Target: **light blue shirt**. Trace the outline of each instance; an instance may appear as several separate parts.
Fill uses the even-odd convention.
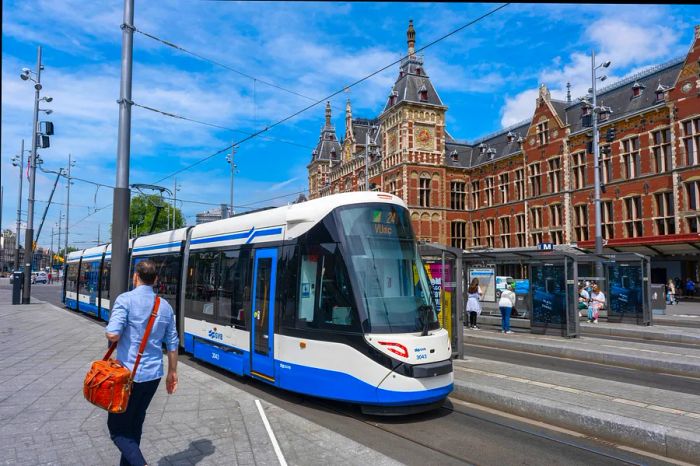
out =
[[[119,295],[115,301],[105,332],[120,335],[116,352],[116,358],[132,371],[135,362],[139,347],[154,305],[155,295],[151,286],[143,285]],[[134,379],[135,382],[146,382],[160,378],[164,375],[162,346],[164,342],[168,351],[177,351],[179,342],[173,309],[167,301],[161,298],[158,312],[151,332]]]

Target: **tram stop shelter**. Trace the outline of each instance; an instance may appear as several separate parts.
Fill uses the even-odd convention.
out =
[[[462,359],[464,351],[463,346],[462,315],[461,311],[464,307],[463,274],[463,250],[456,248],[448,247],[434,243],[419,243],[419,252],[429,277],[433,291],[433,297],[438,309],[438,319],[442,325],[449,333],[453,357]]]
[[[493,249],[465,252],[463,256],[463,266],[467,280],[477,275],[481,284],[483,275],[491,275],[495,283],[497,265],[518,265],[527,270],[529,282],[526,300],[519,297],[517,306],[523,305],[527,307],[532,333],[547,334],[559,334],[566,337],[577,337],[580,333],[578,299],[578,282],[591,281],[597,282],[606,297],[606,304],[602,311],[607,313],[608,321],[652,325],[650,277],[650,261],[648,257],[637,253],[622,253],[598,255],[570,246],[557,246],[552,250],[546,251],[528,248]],[[595,275],[596,263],[602,264],[602,275]],[[489,285],[485,289],[485,300],[489,298]]]

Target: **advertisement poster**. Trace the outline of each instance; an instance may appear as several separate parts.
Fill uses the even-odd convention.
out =
[[[425,268],[432,287],[434,301],[437,305],[438,317],[442,327],[448,330],[451,337],[452,335],[452,304],[456,286],[452,264],[450,263],[445,263],[445,273],[443,274],[441,262],[434,262],[424,261]],[[444,284],[444,293],[441,293],[443,289]]]
[[[643,301],[642,297],[643,289],[643,280],[641,267],[637,265],[623,264],[611,264],[609,267],[609,278],[610,282],[609,293],[609,311],[611,316],[619,316],[621,317],[626,315],[635,316],[635,314],[643,312]]]
[[[497,301],[495,293],[496,289],[496,273],[494,268],[484,267],[486,268],[473,268],[469,269],[469,279],[467,284],[467,288],[475,277],[479,282],[479,285],[483,293],[482,301],[493,302]]]
[[[566,303],[565,280],[565,270],[563,265],[544,265],[531,266],[532,278],[532,304],[533,322],[536,324],[554,324],[561,325],[565,324]]]

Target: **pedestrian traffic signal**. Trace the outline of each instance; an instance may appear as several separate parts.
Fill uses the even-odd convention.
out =
[[[616,130],[614,126],[609,128],[608,129],[606,133],[606,141],[608,142],[612,142],[615,140],[616,136]]]

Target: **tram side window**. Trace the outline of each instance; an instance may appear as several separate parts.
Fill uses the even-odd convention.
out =
[[[216,280],[218,273],[220,258],[220,253],[213,251],[205,251],[201,252],[191,252],[189,260],[185,301],[185,315],[190,318],[202,320],[213,321],[215,316]]]
[[[242,329],[246,329],[246,309],[250,309],[250,267],[251,263],[249,250],[230,250],[221,252],[220,280],[217,289],[217,314],[219,321]]]
[[[67,291],[76,292],[77,290],[78,274],[79,262],[68,263],[66,275],[67,279],[66,289]]]
[[[168,301],[174,309],[176,305],[177,299],[177,291],[180,278],[180,270],[181,258],[179,254],[162,254],[164,255],[144,256],[137,257],[132,260],[132,271],[135,272],[136,266],[139,262],[147,259],[152,261],[156,268],[157,280],[154,289],[160,296]]]
[[[319,245],[308,246],[301,256],[299,290],[298,322],[304,327],[334,329],[345,331],[359,331],[359,319],[346,267],[339,252],[337,244],[333,243],[324,243]]]
[[[111,261],[105,260],[103,267],[101,286],[102,295],[103,299],[109,299],[110,274],[111,266]]]
[[[81,270],[81,277],[79,285],[79,293],[83,295],[96,295],[98,290],[99,278],[100,262],[97,261],[83,263]]]

